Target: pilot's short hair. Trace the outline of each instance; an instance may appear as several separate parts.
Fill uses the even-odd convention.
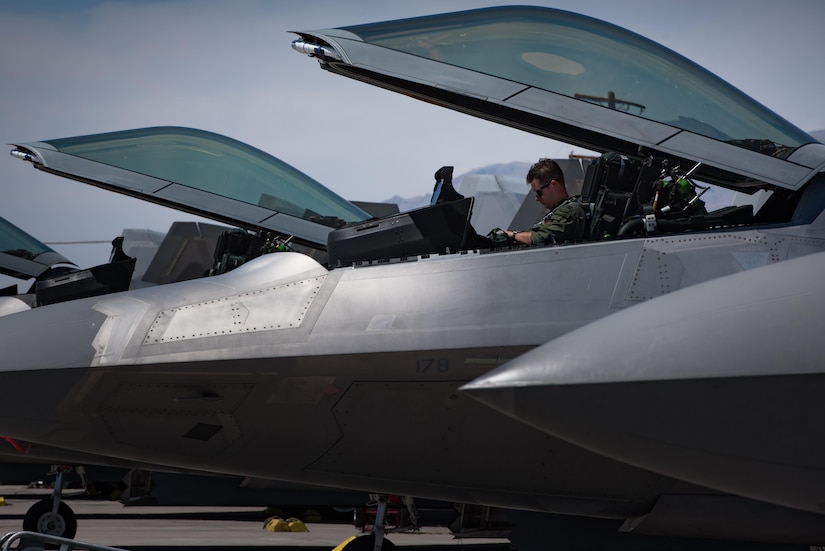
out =
[[[533,179],[538,179],[542,183],[546,183],[552,180],[556,180],[563,184],[565,183],[563,171],[555,160],[548,158],[541,158],[531,166],[526,175],[526,181],[528,186]]]

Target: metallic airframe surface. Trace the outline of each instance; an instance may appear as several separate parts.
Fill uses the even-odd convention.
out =
[[[825,449],[817,436],[823,416],[821,397],[825,344],[819,334],[822,327],[825,296],[821,283],[825,253],[818,253],[721,278],[669,294],[607,317],[554,340],[463,387],[465,391],[509,414],[558,436],[614,458],[681,478],[773,503],[823,513]]]

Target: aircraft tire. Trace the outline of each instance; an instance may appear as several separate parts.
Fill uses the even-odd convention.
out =
[[[77,519],[75,514],[69,506],[62,502],[59,503],[57,513],[54,517],[52,514],[53,498],[47,498],[37,502],[28,509],[23,521],[23,530],[51,535],[70,539],[75,537],[77,529]]]
[[[373,551],[375,539],[374,533],[357,537],[352,540],[343,547],[341,551]],[[395,546],[392,542],[385,538],[384,539],[381,547],[381,551],[395,551]]]

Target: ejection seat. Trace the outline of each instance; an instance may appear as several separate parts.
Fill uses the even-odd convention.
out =
[[[693,204],[702,195],[694,193],[697,186],[690,181],[689,174],[672,167],[667,160],[660,159],[662,169],[653,166],[653,158],[639,160],[615,153],[607,153],[591,161],[587,168],[582,191],[582,200],[592,208],[592,217],[589,226],[590,239],[625,237],[703,230],[713,228],[748,225],[754,222],[753,207],[749,205],[726,207],[707,213]],[[690,189],[690,201],[676,193],[678,186],[676,182],[686,182]]]
[[[606,237],[618,235],[622,224],[629,214],[635,214],[636,199],[635,194],[636,187],[644,167],[625,156],[614,153],[607,153],[592,160],[586,169],[582,192],[582,203],[588,207],[584,209],[590,213],[588,228],[586,232],[587,240],[596,240]]]

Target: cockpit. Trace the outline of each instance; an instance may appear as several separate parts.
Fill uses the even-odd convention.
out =
[[[259,150],[223,136],[192,129],[159,127],[17,145],[12,155],[33,163],[36,168],[191,213],[204,215],[229,227],[206,224],[179,224],[170,230],[145,273],[141,273],[139,285],[156,285],[228,272],[259,256],[284,251],[303,252],[329,269],[411,260],[438,255],[474,252],[485,254],[516,248],[513,244],[495,243],[485,236],[489,228],[474,227],[472,220],[476,197],[455,191],[452,166],[445,166],[435,171],[432,198],[428,206],[380,217],[372,216],[292,167]],[[569,191],[579,196],[588,216],[586,240],[592,242],[790,222],[804,191],[774,188],[770,199],[755,210],[752,204],[733,205],[707,212],[703,197],[709,186],[694,179],[703,163],[685,165],[660,155],[632,156],[610,152],[587,161],[581,186]],[[25,295],[31,307],[128,289],[134,282],[135,258],[124,251],[123,236],[114,240],[110,263],[82,270],[18,228],[6,222],[1,257],[5,274],[37,278]],[[22,263],[37,269],[21,270]]]
[[[586,241],[598,242],[761,225],[804,224],[822,212],[825,201],[825,146],[721,79],[669,49],[612,24],[565,11],[539,7],[505,6],[299,33],[292,48],[317,60],[322,69],[491,121],[581,147],[599,154],[586,165],[581,183],[567,192],[579,196],[588,217]],[[200,239],[209,239],[208,254],[199,253],[196,270],[181,270],[177,277],[217,275],[237,268],[257,256],[287,250],[303,253],[329,269],[475,251],[487,255],[509,248],[484,237],[489,229],[472,224],[475,197],[455,191],[451,166],[436,170],[433,199],[428,206],[376,218],[296,169],[262,151],[227,137],[190,128],[157,127],[16,144],[11,155],[32,163],[37,169],[210,219],[236,229],[197,229]],[[759,196],[761,201],[735,202],[721,207],[708,203],[710,185],[740,196]]]

